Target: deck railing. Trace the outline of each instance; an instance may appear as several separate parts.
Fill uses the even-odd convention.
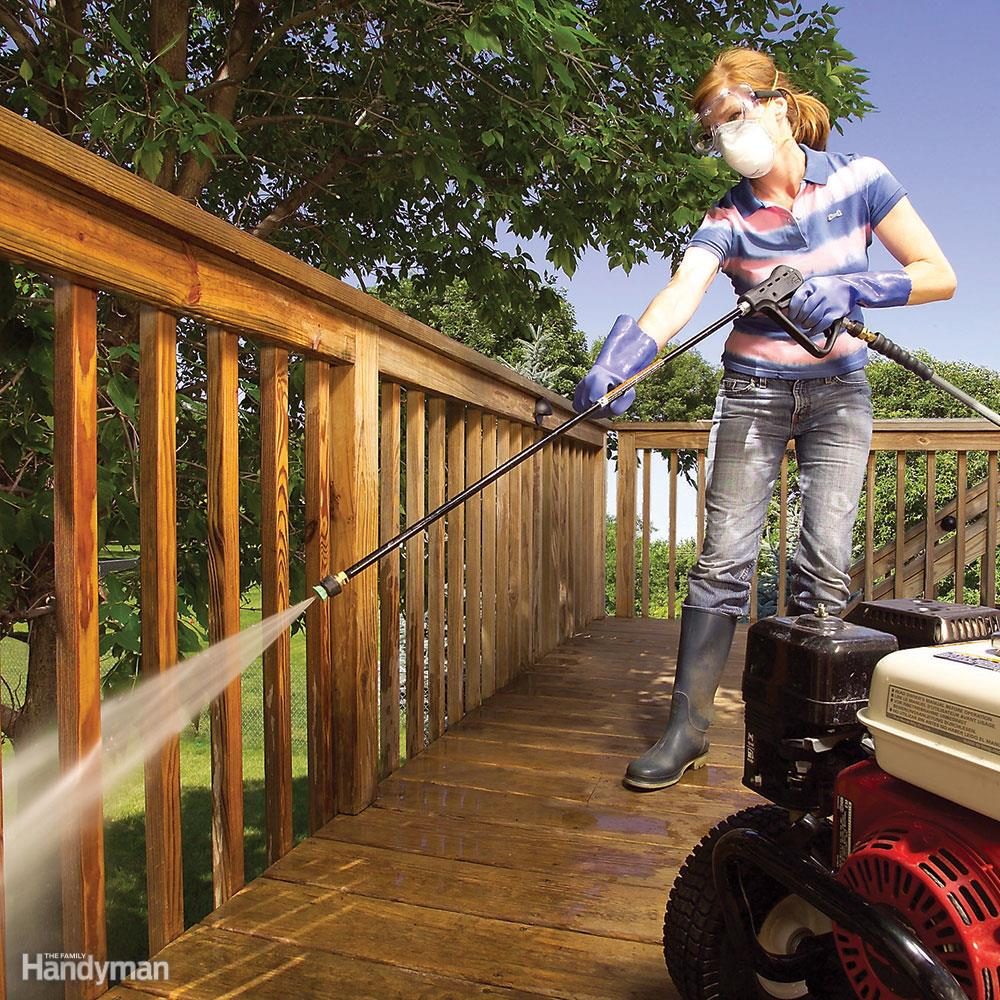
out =
[[[942,583],[960,604],[968,600],[963,584],[968,568],[976,569],[979,604],[995,606],[996,594],[1000,429],[981,419],[907,420],[876,420],[856,529],[856,561],[850,573],[854,598],[939,597]],[[703,541],[710,422],[685,423],[617,423],[618,440],[616,568],[616,616],[649,616],[653,491],[666,493],[667,594],[658,596],[665,601],[667,617],[674,618],[679,605],[677,567],[680,528],[677,510],[679,492],[686,477],[695,491],[694,546],[700,552]],[[790,534],[790,498],[794,493],[794,448],[791,443],[781,465],[769,522],[774,542],[774,605],[780,614],[786,609]],[[761,580],[755,571],[751,592],[750,619],[759,617]],[[666,461],[665,482],[653,481],[653,452],[662,452]],[[877,496],[876,483],[893,482],[891,499]],[[955,486],[951,496],[943,497],[944,469]],[[882,542],[888,525],[892,536]]]
[[[53,277],[55,301],[56,404],[54,446],[58,709],[62,767],[68,768],[101,741],[96,438],[98,291],[109,291],[141,302],[139,327],[142,672],[157,675],[177,660],[176,411],[178,317],[192,317],[207,324],[207,563],[211,590],[210,636],[214,641],[238,630],[240,608],[239,532],[247,530],[239,493],[239,364],[242,352],[259,350],[261,543],[264,615],[289,605],[289,361],[301,357],[305,366],[305,562],[307,583],[349,565],[400,529],[403,502],[407,524],[543,434],[533,420],[538,396],[553,406],[548,427],[570,415],[567,401],[381,303],[10,113],[0,112],[0,256]],[[358,813],[375,799],[377,781],[399,766],[401,727],[407,754],[415,754],[540,655],[604,611],[605,428],[592,423],[580,427],[408,543],[402,562],[398,553],[357,577],[336,600],[315,603],[306,614],[306,662],[309,824],[314,831],[338,812]],[[147,762],[145,776],[149,948],[152,955],[184,930],[180,754],[176,738]],[[240,686],[235,680],[212,705],[212,874],[216,907],[245,882]],[[289,647],[287,634],[264,657],[266,859],[274,862],[292,847]],[[103,822],[100,805],[84,818],[65,852],[63,950],[106,958]],[[400,613],[405,616],[405,650],[400,649]],[[101,990],[78,984],[78,996]]]

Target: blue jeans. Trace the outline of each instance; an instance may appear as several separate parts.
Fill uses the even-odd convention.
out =
[[[801,498],[801,526],[792,564],[791,600],[806,608],[823,602],[832,614],[841,611],[848,600],[852,533],[869,452],[872,427],[871,390],[863,369],[840,376],[798,380],[764,379],[726,371],[718,393],[708,453],[705,537],[702,552],[689,577],[687,604],[738,616],[747,613],[750,587],[769,501],[789,439],[795,440]]]

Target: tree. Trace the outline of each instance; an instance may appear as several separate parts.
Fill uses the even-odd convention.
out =
[[[480,310],[538,309],[540,322],[557,307],[557,295],[526,251],[500,249],[496,233],[502,225],[517,238],[545,237],[548,265],[570,275],[584,248],[597,248],[626,269],[652,252],[673,255],[730,179],[686,147],[684,96],[720,46],[748,42],[772,49],[782,65],[826,100],[838,120],[865,113],[864,76],[837,40],[836,8],[750,1],[524,0],[449,2],[434,0],[317,0],[309,7],[292,2],[156,0],[147,5],[72,0],[0,1],[0,85],[5,105],[336,276],[354,276],[359,283],[446,289],[460,276]],[[51,487],[47,473],[51,418],[51,319],[45,283],[20,273],[0,281],[3,351],[0,355],[0,532],[6,544],[0,550],[0,636],[51,593]],[[102,297],[100,507],[103,545],[119,549],[137,545],[135,508],[136,304]],[[204,514],[195,485],[203,464],[204,379],[200,329],[191,324],[179,357],[179,555],[182,644],[196,643],[205,605],[203,560]],[[125,665],[136,660],[135,579],[110,582],[102,611],[107,651]],[[256,429],[254,354],[243,352],[244,517],[252,522],[260,505],[252,459]],[[259,575],[250,538],[244,541],[244,583]],[[32,618],[32,635],[39,640],[52,616]]]

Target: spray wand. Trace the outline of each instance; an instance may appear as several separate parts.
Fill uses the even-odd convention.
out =
[[[678,345],[668,353],[656,359],[648,366],[609,390],[589,408],[571,417],[534,443],[505,462],[346,569],[328,576],[313,588],[321,600],[339,594],[349,581],[405,542],[525,461],[585,420],[602,416],[610,403],[732,321],[758,311],[770,313],[772,309],[776,312],[787,305],[802,280],[801,275],[791,267],[779,266],[764,281],[740,296],[736,308]]]

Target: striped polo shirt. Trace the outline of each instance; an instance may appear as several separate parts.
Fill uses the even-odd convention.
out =
[[[790,210],[760,201],[745,177],[709,212],[688,245],[702,247],[715,254],[738,295],[764,280],[779,263],[796,268],[804,276],[857,273],[869,270],[868,253],[873,230],[906,192],[883,164],[872,157],[818,151],[802,146],[806,159],[804,180]],[[814,359],[785,332],[763,316],[750,316],[737,320],[725,344],[723,366],[743,374],[790,379],[836,376],[864,367],[868,351],[862,341],[842,335],[827,359]],[[861,311],[857,307],[850,318],[861,320]]]

